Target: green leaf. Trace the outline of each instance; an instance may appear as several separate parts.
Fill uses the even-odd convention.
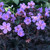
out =
[[[19,24],[20,20],[19,21],[18,19],[17,24]]]
[[[19,0],[22,1],[24,0]]]
[[[42,1],[43,2],[47,2],[49,0],[32,0],[34,1],[38,3],[38,2]]]
[[[17,6],[19,2],[19,0],[13,0],[13,1]]]
[[[5,9],[6,13],[8,10],[7,6]]]
[[[10,5],[9,7],[5,7],[5,10],[7,13],[8,9],[11,9]]]
[[[0,0],[0,2],[2,2],[6,3],[10,1],[11,0]]]
[[[49,8],[50,8],[50,3],[48,2],[46,2],[45,6]]]
[[[16,24],[19,24],[20,22],[20,20],[15,21]]]

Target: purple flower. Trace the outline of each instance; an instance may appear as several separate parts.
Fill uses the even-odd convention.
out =
[[[28,14],[32,16],[34,14],[32,12],[28,12],[30,13]]]
[[[6,12],[10,15],[11,15],[11,12],[9,11]]]
[[[2,2],[0,2],[0,7],[3,7],[4,3]]]
[[[41,7],[42,8],[38,8],[38,9],[40,12],[41,14],[43,12],[43,8]]]
[[[46,6],[45,11],[46,12],[49,10]]]
[[[20,3],[20,8],[24,9],[25,10],[27,6],[26,7],[25,3],[21,4]]]
[[[2,16],[3,21],[4,20],[8,20],[10,16],[9,15],[7,12],[5,15],[5,12]]]
[[[18,34],[18,36],[23,37],[25,35],[24,31],[20,31],[16,34]]]
[[[28,25],[31,23],[31,18],[29,17],[25,17],[24,22],[27,26]]]
[[[38,31],[39,29],[44,30],[46,26],[46,23],[42,20],[41,20],[37,22],[36,23]]]
[[[25,35],[23,30],[21,26],[22,25],[19,25],[14,27],[15,31],[16,33],[17,31],[18,36],[23,37]]]
[[[26,17],[26,12],[21,8],[19,9],[17,9],[17,13],[20,15],[25,15]]]
[[[34,8],[35,3],[32,1],[30,2],[28,2],[28,6],[31,8]]]
[[[37,15],[39,18],[43,18],[44,17],[40,14],[42,13],[38,13]]]
[[[47,11],[46,13],[45,11],[45,16],[49,17],[49,11]]]
[[[11,18],[12,16],[11,21],[14,23],[16,19],[14,15],[15,14],[11,14]]]
[[[15,32],[19,32],[17,31],[23,30],[21,26],[22,25],[19,25],[14,27],[15,31]]]
[[[0,18],[2,18],[2,12],[0,12]]]
[[[33,16],[31,17],[33,22],[39,21],[41,19],[37,16]]]
[[[0,12],[4,12],[5,10],[2,8],[0,8]]]
[[[45,16],[49,17],[49,10],[46,6],[45,11]]]
[[[48,16],[49,18],[49,12],[47,12],[46,11],[45,16]]]
[[[5,34],[9,31],[11,31],[10,23],[3,22],[1,26],[0,27],[1,31],[2,29],[4,34]]]

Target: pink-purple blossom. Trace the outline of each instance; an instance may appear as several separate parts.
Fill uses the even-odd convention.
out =
[[[25,15],[26,17],[26,13],[22,8],[18,8],[20,9],[17,9],[17,13],[20,15]]]
[[[16,32],[20,32],[18,31],[23,30],[21,26],[22,25],[19,25],[14,27],[15,31]]]
[[[40,13],[37,14],[37,15],[40,19],[43,18],[42,14]]]
[[[9,31],[11,31],[10,23],[3,22],[1,26],[0,27],[1,31],[2,29],[4,34],[5,34]]]
[[[17,35],[21,37],[23,37],[25,35],[24,31],[18,31]]]
[[[41,19],[37,16],[32,16],[31,19],[32,17],[32,22],[35,22],[40,20]]]
[[[3,7],[4,3],[2,2],[0,2],[0,7]]]
[[[29,17],[25,17],[24,22],[27,26],[28,25],[31,23],[31,18]]]
[[[43,12],[43,8],[42,7],[37,9],[37,11],[38,9],[41,14]]]
[[[34,8],[35,3],[32,1],[30,2],[28,2],[28,6],[31,8]]]
[[[49,17],[49,11],[46,11],[45,14],[45,16]]]
[[[44,30],[46,26],[46,24],[43,20],[39,20],[41,21],[36,22],[37,29],[40,30],[38,29]]]
[[[45,11],[46,12],[49,10],[46,6]]]
[[[32,16],[34,14],[32,12],[28,12],[30,13],[28,14]]]
[[[11,11],[7,11],[8,14],[11,15]]]
[[[8,13],[4,13],[2,16],[3,21],[4,20],[8,20],[10,16],[9,15]]]
[[[0,12],[4,12],[5,10],[2,8],[0,8]]]
[[[45,11],[45,16],[49,17],[49,10],[46,6]]]
[[[25,3],[21,4],[20,3],[20,8],[24,9],[25,10],[27,6],[26,7]]]
[[[13,31],[17,32],[17,35],[21,37],[23,37],[25,34],[22,27],[20,26],[22,25],[19,25],[14,27],[15,30]]]
[[[14,23],[16,19],[14,15],[15,14],[11,14],[11,21]]]

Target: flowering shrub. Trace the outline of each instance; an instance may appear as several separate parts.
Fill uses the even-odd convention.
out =
[[[38,8],[37,10],[35,6],[36,4],[33,1],[28,2],[28,4],[26,6],[25,3],[20,4],[20,8],[17,9],[17,12],[15,13],[15,15],[10,10],[9,8],[7,12],[5,11],[5,9],[3,8],[4,3],[3,2],[0,2],[0,35],[1,35],[1,38],[0,39],[1,39],[1,45],[2,45],[2,43],[4,43],[4,45],[3,45],[5,48],[7,50],[8,47],[10,48],[10,47],[13,48],[13,47],[16,48],[15,50],[19,50],[20,48],[22,48],[21,50],[24,50],[25,49],[25,50],[29,50],[29,47],[30,47],[30,50],[33,50],[34,47],[34,44],[39,44],[40,43],[40,44],[43,44],[45,42],[45,43],[49,43],[50,42],[49,37],[50,37],[50,8],[47,8],[46,6],[45,11],[43,10],[43,7]],[[29,46],[26,45],[29,44]],[[2,42],[4,40],[4,42]],[[8,43],[11,43],[11,44]],[[3,38],[3,37],[5,37]],[[11,45],[11,44],[13,44]],[[31,48],[32,47],[32,49]],[[48,42],[49,41],[49,42]],[[10,49],[9,50],[10,50]],[[13,50],[13,49],[12,49]]]

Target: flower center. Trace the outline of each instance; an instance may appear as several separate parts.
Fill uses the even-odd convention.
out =
[[[29,5],[32,7],[32,4]]]
[[[21,31],[20,34],[21,35],[22,35]]]
[[[17,31],[19,31],[19,28],[17,28]]]
[[[3,6],[1,5],[0,5],[1,8]]]
[[[8,18],[7,14],[5,17]]]
[[[29,22],[29,19],[27,19],[27,22]]]
[[[42,25],[40,22],[39,26],[41,27]]]
[[[1,12],[2,12],[1,8],[0,11]]]
[[[37,20],[37,17],[34,17],[35,20]]]
[[[0,17],[1,19],[1,14]]]
[[[7,29],[7,26],[5,26],[5,29]]]

